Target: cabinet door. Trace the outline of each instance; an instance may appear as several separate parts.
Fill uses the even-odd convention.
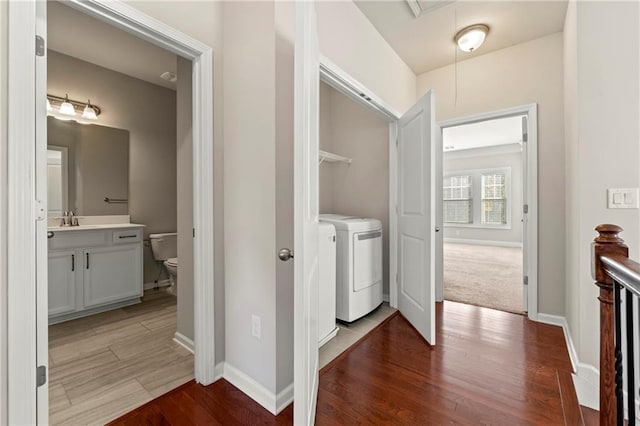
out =
[[[80,264],[76,251],[50,251],[48,257],[48,312],[49,316],[62,314],[74,311],[76,306],[75,300],[76,278],[76,271]]]
[[[142,295],[142,250],[139,244],[123,246],[89,249],[85,250],[83,255],[84,273],[84,304],[85,308],[96,306]]]

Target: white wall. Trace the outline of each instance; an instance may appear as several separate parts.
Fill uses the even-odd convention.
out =
[[[326,0],[317,2],[316,6],[318,25],[320,52],[391,106],[400,114],[409,109],[415,102],[415,94],[416,76],[389,45],[357,6],[351,1],[333,1]]]
[[[382,222],[383,232],[383,293],[389,295],[389,125],[388,121],[369,109],[321,82],[320,111],[320,144],[321,149],[350,158],[354,161],[349,165],[342,163],[321,163],[320,168],[320,198],[325,204],[320,204],[320,213],[329,213],[376,218]]]
[[[6,173],[7,167],[7,110],[6,106],[7,92],[7,72],[8,60],[7,56],[8,46],[7,39],[8,31],[7,18],[8,2],[0,2],[0,53],[0,99],[0,206],[0,424],[7,424],[7,334],[7,317],[6,302],[7,280],[7,246],[6,242],[7,228],[7,201],[6,197],[7,179]]]
[[[224,36],[224,84],[225,194],[224,199],[225,221],[225,270],[226,280],[225,305],[227,317],[226,342],[226,362],[250,377],[272,393],[276,392],[276,196],[276,144],[275,101],[276,97],[274,3],[268,2],[236,3],[228,2],[223,4]],[[251,324],[252,314],[261,318],[261,339],[251,336]]]
[[[418,96],[422,96],[429,89],[435,89],[437,121],[461,117],[532,103],[538,103],[538,146],[539,176],[538,187],[539,207],[538,248],[539,260],[538,273],[539,291],[538,300],[539,312],[560,315],[565,313],[565,292],[564,287],[565,273],[564,248],[565,214],[563,120],[563,41],[561,32],[535,40],[480,56],[458,63],[458,80],[457,102],[455,95],[455,74],[453,65],[435,70],[418,77]]]
[[[624,210],[611,210],[606,207],[606,188],[640,186],[640,175],[638,165],[640,157],[638,118],[640,114],[639,96],[640,54],[639,6],[637,2],[579,2],[570,4],[565,39],[566,86],[565,121],[567,144],[567,157],[572,159],[567,163],[568,189],[567,213],[573,226],[567,229],[567,251],[569,255],[567,268],[567,318],[580,362],[599,367],[599,311],[598,292],[590,273],[590,245],[596,235],[593,229],[597,224],[610,223],[620,225],[624,230],[621,236],[629,247],[630,257],[636,259],[640,258],[640,213],[638,209]]]
[[[510,168],[511,179],[510,188],[507,198],[510,205],[510,229],[502,228],[458,226],[454,224],[444,224],[444,238],[475,240],[481,240],[491,242],[522,243],[523,233],[522,220],[522,196],[523,192],[522,171],[522,152],[516,152],[505,154],[493,155],[486,148],[476,149],[474,157],[466,157],[464,151],[445,152],[443,158],[443,172],[445,176],[459,172],[466,171],[501,168],[506,167]],[[479,208],[482,201],[475,197],[473,201],[474,208]],[[474,182],[474,195],[479,193],[479,182]],[[481,155],[483,151],[486,155]]]
[[[168,3],[163,1],[147,1],[143,2],[127,0],[130,5],[143,12],[212,47],[213,53],[213,79],[214,101],[213,123],[214,139],[214,209],[215,257],[214,261],[215,277],[215,310],[216,362],[224,361],[225,345],[224,332],[225,328],[224,283],[224,220],[223,197],[224,192],[223,179],[223,153],[224,149],[223,138],[223,122],[222,107],[223,103],[222,70],[222,3],[211,1],[185,1]]]
[[[145,239],[151,233],[176,232],[176,114],[175,91],[156,85],[53,51],[49,50],[47,60],[47,92],[57,96],[68,94],[71,99],[81,100],[90,99],[103,110],[98,120],[99,125],[129,131],[129,195],[128,212],[133,222],[146,225],[144,229]],[[156,278],[158,268],[152,257],[150,247],[146,246],[144,250],[144,282],[151,282]],[[75,127],[82,132],[85,126]]]

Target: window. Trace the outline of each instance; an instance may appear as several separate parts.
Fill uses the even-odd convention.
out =
[[[445,177],[443,181],[443,204],[444,212],[443,219],[445,223],[459,223],[466,224],[473,223],[472,181],[471,176],[467,175],[453,176]]]
[[[507,204],[506,195],[506,173],[491,173],[487,174],[482,174],[482,224],[498,225],[507,224],[507,215],[506,208]]]
[[[442,197],[443,203],[443,222],[446,227],[456,227],[506,229],[511,229],[512,223],[511,200],[511,192],[512,178],[511,167],[496,167],[498,168],[475,169],[467,169],[452,171],[450,175],[444,176]],[[519,187],[521,181],[517,179],[516,183]]]

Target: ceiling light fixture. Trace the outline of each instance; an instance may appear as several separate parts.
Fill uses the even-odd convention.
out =
[[[461,30],[455,35],[454,40],[460,49],[465,52],[473,52],[482,45],[489,31],[489,27],[484,24],[477,24],[465,28]]]
[[[96,120],[101,113],[101,109],[95,105],[93,105],[89,99],[86,103],[69,99],[67,94],[64,98],[53,95],[47,94],[47,114],[61,120],[74,120],[83,124],[88,124],[88,121],[82,122],[83,119],[88,120]],[[75,118],[80,110],[82,113],[80,119]]]

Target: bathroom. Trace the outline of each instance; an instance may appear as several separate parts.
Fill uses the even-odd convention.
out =
[[[88,419],[107,421],[193,378],[193,327],[191,79],[191,63],[173,54],[113,28],[55,1],[48,4],[47,99],[48,169],[49,343],[50,420],[52,424],[82,423]],[[120,395],[108,404],[99,402],[105,392]]]

